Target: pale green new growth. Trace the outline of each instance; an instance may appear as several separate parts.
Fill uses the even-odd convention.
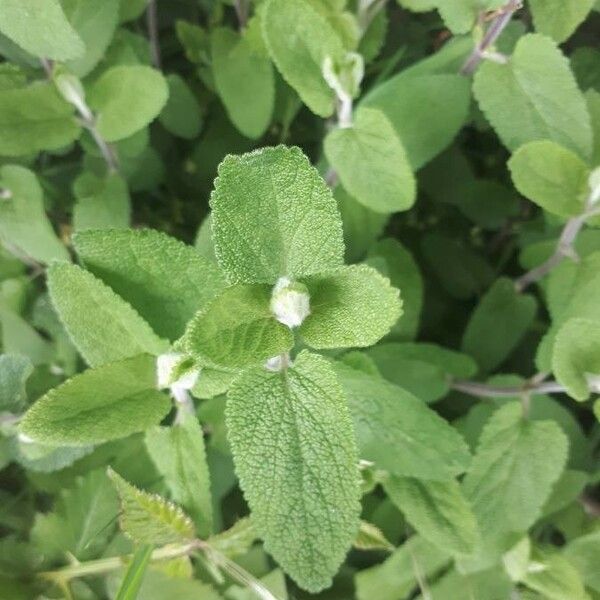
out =
[[[205,259],[193,248],[160,232],[151,230],[100,230],[83,232],[74,236],[74,246],[85,267],[106,283],[141,315],[159,335],[175,340],[182,335],[188,322],[199,309],[203,309],[226,286],[223,277],[216,266]]]
[[[546,555],[538,551],[533,557],[532,566],[524,577],[523,582],[527,587],[539,593],[542,598],[547,598],[551,600],[590,600],[590,596],[586,592],[580,575],[574,565],[559,554]]]
[[[48,285],[52,302],[62,322],[74,343],[86,361],[91,366],[97,366],[146,352],[158,355],[167,350],[168,344],[156,335],[145,320],[127,303],[93,275],[77,266],[64,263],[52,265],[48,271]]]
[[[130,484],[109,467],[108,474],[116,488],[120,498],[121,504],[120,524],[123,531],[138,544],[144,544],[163,545],[189,541],[195,539],[195,530],[192,521],[180,508],[157,495],[145,492]]]
[[[553,347],[552,368],[557,380],[565,386],[569,395],[579,401],[586,401],[590,395],[590,384],[594,384],[595,391],[600,390],[600,322],[591,320],[574,318],[568,320],[559,330]]]
[[[380,528],[368,522],[361,520],[359,530],[353,545],[356,548],[362,550],[381,550],[390,551],[394,550],[394,546],[387,540]]]
[[[214,239],[217,258],[231,283],[275,283],[280,276],[286,276],[293,280],[334,269],[342,265],[344,252],[341,220],[330,190],[300,149],[279,146],[274,148],[265,148],[240,156],[229,156],[221,163],[211,200]]]
[[[207,537],[212,531],[212,504],[210,490],[210,480],[207,463],[202,430],[195,415],[187,415],[181,423],[176,423],[169,427],[157,427],[146,431],[145,443],[148,452],[159,471],[163,476],[175,502],[183,507],[193,519],[200,536]]]
[[[452,554],[464,554],[473,551],[478,535],[477,521],[468,502],[465,498],[458,483],[454,480],[442,481],[429,481],[405,477],[391,476],[384,483],[384,488],[389,497],[404,514],[409,522],[419,534],[442,550]]]
[[[229,438],[240,483],[252,512],[252,520],[267,549],[291,577],[303,588],[315,592],[328,586],[350,547],[358,529],[359,497],[357,455],[352,427],[343,393],[331,367],[325,359],[303,351],[289,369],[276,373],[259,368],[245,372],[233,386],[228,395],[226,414]]]
[[[254,47],[247,32],[240,35],[229,29],[222,27],[213,30],[211,37],[211,50],[216,88],[225,106],[232,121],[243,135],[255,139],[261,137],[271,122],[275,99],[275,81],[272,64],[268,57]]]
[[[512,351],[519,343],[533,322],[537,308],[537,304],[533,296],[524,294],[519,294],[515,289],[514,283],[508,278],[499,278],[488,290],[472,313],[464,334],[462,345],[462,350],[475,358],[482,371],[489,372],[500,364]]]
[[[37,82],[28,86],[0,91],[0,155],[21,156],[45,150],[56,150],[69,144],[78,138],[82,129],[75,119],[73,107],[62,98],[52,84]]]
[[[23,167],[14,165],[6,165],[0,168],[0,187],[4,189],[9,196],[0,200],[0,237],[22,251],[29,257],[46,264],[54,260],[69,260],[69,254],[54,232],[44,209],[43,191],[36,177],[33,172]]]
[[[324,140],[324,149],[328,160],[336,171],[344,187],[355,199],[376,212],[385,214],[409,209],[414,202],[416,195],[416,184],[403,146],[390,122],[382,111],[369,108],[357,109],[352,127],[333,129]]]
[[[568,441],[559,426],[554,421],[531,421],[523,418],[520,403],[512,402],[496,411],[487,423],[481,435],[475,456],[463,483],[463,491],[472,505],[484,538],[500,532],[524,532],[536,521],[543,505],[564,468],[568,452]]]
[[[322,117],[329,117],[334,112],[334,94],[322,75],[322,69],[325,58],[330,57],[335,63],[343,56],[344,50],[341,39],[325,18],[306,0],[268,0],[262,13],[264,37],[270,54],[282,76],[298,93],[303,101],[313,112]]]
[[[575,152],[585,159],[590,156],[592,143],[590,121],[584,98],[577,86],[567,60],[553,41],[540,34],[527,34],[519,39],[510,61],[506,64],[498,64],[487,60],[477,71],[474,82],[474,93],[481,109],[509,150],[515,150],[523,144],[540,139],[549,139]]]
[[[83,42],[66,18],[59,0],[3,0],[0,6],[0,31],[25,50],[36,57],[62,61],[79,57],[84,53],[85,48]]]
[[[464,440],[449,424],[417,398],[401,388],[391,384],[380,378],[354,369],[338,362],[334,367],[344,389],[354,421],[361,459],[373,461],[379,467],[398,475],[444,481],[466,470],[470,461],[470,455]]]
[[[89,105],[97,114],[97,129],[104,139],[110,142],[127,138],[153,121],[160,113],[168,100],[168,86],[164,77],[157,71],[149,67],[140,65],[119,65],[107,70],[90,87],[87,100]]]
[[[515,186],[519,192],[549,212],[562,217],[572,217],[582,213],[589,194],[589,168],[578,155],[554,142],[546,140],[528,143],[522,146],[515,152],[508,163]]]
[[[192,319],[184,338],[184,346],[187,352],[204,365],[229,368],[239,368],[263,362],[269,358],[289,351],[293,345],[293,335],[289,328],[276,320],[270,309],[271,287],[263,285],[239,285],[228,288]]]
[[[153,356],[142,355],[85,371],[51,390],[31,407],[21,422],[20,431],[33,440],[52,445],[80,446],[99,443],[123,437],[139,431],[143,431],[160,422],[170,409],[171,403],[167,395],[155,389],[155,360]]]
[[[306,343],[315,348],[365,347],[374,344],[385,335],[402,314],[398,290],[390,285],[389,279],[383,277],[375,270],[365,265],[346,266],[331,274],[308,278],[305,282],[310,294],[311,313],[299,328],[299,334]]]

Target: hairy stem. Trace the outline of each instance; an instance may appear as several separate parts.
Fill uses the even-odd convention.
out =
[[[520,386],[494,386],[478,382],[457,380],[451,383],[451,388],[469,395],[482,398],[488,398],[511,397],[527,395],[540,395],[558,393],[563,393],[567,390],[561,384],[555,381],[536,382],[532,380]]]
[[[487,29],[481,40],[475,47],[471,54],[462,66],[460,73],[464,75],[469,75],[473,73],[484,58],[487,51],[493,46],[512,18],[513,14],[522,6],[522,0],[509,0],[506,4],[498,10],[496,15]]]
[[[146,14],[147,26],[149,38],[152,63],[157,69],[161,69],[161,63],[162,65],[160,49],[158,39],[158,30],[157,7],[157,0],[149,0]]]
[[[56,583],[63,582],[67,582],[73,579],[82,577],[106,574],[122,567],[131,559],[133,555],[125,555],[73,564],[56,570],[43,572],[37,574],[40,578],[52,581]],[[154,561],[167,560],[189,555],[198,550],[205,549],[208,545],[201,540],[194,540],[186,544],[173,546],[166,546],[153,551],[150,560]]]

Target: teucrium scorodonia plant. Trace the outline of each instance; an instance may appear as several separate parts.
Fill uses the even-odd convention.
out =
[[[592,0],[143,0],[0,0],[0,598],[66,598],[74,600],[303,600],[313,597],[365,600],[541,599],[590,600],[600,594],[599,478],[600,358],[600,177],[600,4]]]

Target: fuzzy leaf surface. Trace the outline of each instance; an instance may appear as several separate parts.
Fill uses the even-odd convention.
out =
[[[153,544],[159,546],[190,541],[195,538],[195,532],[193,524],[189,517],[177,506],[155,494],[151,494],[137,488],[129,483],[109,467],[108,475],[112,481],[120,498],[121,508],[120,522],[121,528],[128,536],[138,544]]]
[[[506,147],[512,152],[525,143],[542,139],[549,139],[573,151],[583,158],[589,157],[592,145],[590,121],[584,97],[579,90],[566,58],[552,40],[540,34],[527,34],[519,39],[513,55],[507,64],[499,64],[486,60],[476,72],[474,82],[474,93],[481,109],[496,131]],[[569,107],[568,111],[564,110],[565,105]]]
[[[343,268],[332,274],[308,278],[305,282],[310,294],[311,313],[300,327],[299,332],[306,343],[315,348],[363,347],[373,345],[386,334],[402,314],[402,303],[397,289],[392,287],[388,279],[382,276],[374,269],[365,265],[351,265]]]
[[[78,446],[100,443],[145,430],[161,421],[171,408],[171,403],[167,395],[155,389],[155,358],[148,355],[142,355],[85,371],[48,392],[29,409],[20,425],[20,431],[36,441],[53,445]]]
[[[108,230],[86,231],[74,236],[74,244],[77,252],[87,269],[108,285],[137,311],[159,335],[174,340],[182,335],[188,322],[198,310],[205,307],[225,286],[223,277],[215,265],[202,257],[195,249],[158,231],[143,229],[122,231]]]
[[[166,350],[167,344],[155,334],[146,321],[126,302],[111,289],[90,273],[77,266],[64,263],[56,263],[48,271],[48,285],[53,305],[75,345],[88,364],[93,367],[146,352],[158,355]]]
[[[302,588],[315,592],[328,586],[350,547],[358,530],[359,498],[357,455],[352,424],[342,390],[329,363],[323,358],[305,351],[298,356],[293,366],[283,372],[273,373],[262,368],[245,371],[228,393],[226,419],[237,475],[252,512],[252,520],[268,551]]]
[[[331,270],[343,264],[344,247],[341,219],[331,192],[316,170],[298,148],[277,147],[265,148],[240,156],[228,156],[219,167],[219,173],[211,199],[215,248],[218,261],[231,283],[275,283],[279,277],[284,276],[294,279]]]

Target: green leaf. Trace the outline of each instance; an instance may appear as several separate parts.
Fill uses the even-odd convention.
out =
[[[552,325],[543,338],[536,357],[536,363],[540,371],[548,372],[552,370],[552,352],[556,336],[561,326],[572,318],[588,319],[594,321],[600,321],[600,305],[596,300],[600,291],[600,252],[592,252],[576,264],[575,272],[569,280],[569,287],[563,282],[562,296],[563,300],[553,313]]]
[[[369,262],[381,258],[385,261],[385,271],[381,273],[389,278],[393,286],[401,289],[402,297],[402,316],[391,329],[389,337],[394,339],[407,340],[413,339],[418,333],[424,293],[424,285],[422,276],[418,266],[411,253],[395,239],[387,238],[372,245],[368,253]],[[373,261],[372,266],[378,267]]]
[[[13,354],[0,354],[0,411],[18,411],[22,406],[26,399],[25,383],[33,371],[33,366],[30,360],[24,356]]]
[[[270,309],[271,291],[270,286],[258,285],[239,285],[228,288],[202,311],[198,313],[190,323],[186,332],[184,340],[185,350],[204,365],[231,368],[243,367],[263,362],[272,357],[289,351],[293,345],[293,335],[289,328],[276,320]]]
[[[159,116],[160,123],[172,134],[185,139],[194,139],[199,135],[202,125],[202,115],[200,106],[196,97],[184,79],[176,74],[169,74],[166,79],[169,87],[169,95],[168,100]]]
[[[30,408],[21,422],[20,431],[35,441],[53,445],[79,446],[99,443],[123,437],[147,429],[161,421],[171,408],[171,402],[166,395],[155,389],[155,359],[147,355],[138,356],[85,371],[48,392]]]
[[[530,7],[536,31],[549,36],[559,43],[565,41],[585,19],[592,8],[594,4],[594,0],[530,0]]]
[[[78,199],[73,209],[73,224],[75,231],[100,228],[125,228],[129,226],[131,209],[130,198],[126,182],[117,174],[109,174],[104,178],[100,178],[90,173],[85,173],[74,182],[74,192]]]
[[[69,23],[58,0],[3,0],[0,10],[0,31],[23,49],[37,57],[60,61],[76,58],[82,55],[85,49],[83,42]]]
[[[334,129],[325,137],[324,148],[328,160],[337,173],[343,186],[357,200],[373,211],[385,214],[409,209],[414,202],[416,194],[416,184],[403,147],[388,119],[379,109],[361,108],[355,112],[354,121],[351,127]]]
[[[61,0],[61,4],[70,23],[84,43],[85,53],[66,62],[68,70],[79,77],[83,77],[89,74],[98,64],[102,59],[112,39],[118,24],[120,4],[120,0]]]
[[[53,260],[69,260],[69,255],[66,249],[56,236],[44,209],[43,191],[36,177],[33,172],[23,167],[14,165],[5,165],[0,168],[0,186],[9,193],[9,197],[0,199],[0,236],[6,241],[20,249],[28,256],[47,265]]]
[[[93,275],[77,266],[59,262],[48,269],[48,286],[52,302],[65,328],[79,351],[90,366],[97,366],[145,352],[158,355],[166,350],[168,344],[156,335],[144,319],[127,303]]]
[[[168,100],[168,86],[164,77],[156,70],[146,66],[134,65],[119,65],[111,68],[103,73],[98,80],[93,83],[89,90],[87,99],[90,107],[97,113],[97,130],[106,141],[111,142],[127,138],[153,121],[160,113]]]
[[[305,0],[268,0],[262,13],[263,32],[268,50],[278,70],[289,85],[296,90],[304,103],[316,114],[322,117],[328,117],[334,112],[334,93],[321,74],[324,60],[329,56],[336,64],[343,55],[344,51],[341,39],[325,18],[320,14]]]
[[[600,593],[600,532],[597,531],[577,538],[571,541],[564,550],[564,556],[579,572],[586,586]]]
[[[475,358],[482,371],[489,372],[502,363],[517,346],[531,325],[536,313],[537,305],[533,296],[520,293],[516,291],[513,281],[507,278],[499,278],[482,298],[472,314],[464,334],[462,345],[462,350]]]
[[[419,585],[419,578],[429,578],[442,569],[450,562],[450,556],[421,537],[415,535],[398,548],[384,563],[359,571],[355,576],[356,593],[358,600],[401,600],[410,596],[411,592]]]
[[[241,133],[249,138],[256,139],[264,134],[271,121],[275,100],[275,80],[271,62],[264,52],[260,52],[248,38],[248,32],[241,35],[226,27],[218,27],[211,32],[211,49],[213,74],[217,91],[232,122]]]
[[[470,461],[470,455],[464,440],[449,424],[417,398],[401,388],[391,384],[380,378],[351,368],[341,363],[336,363],[335,369],[346,395],[354,421],[361,458],[375,462],[378,467],[397,475],[432,480],[446,480],[465,471]]]
[[[151,494],[134,487],[109,467],[107,472],[118,493],[121,503],[120,526],[125,534],[138,544],[151,544],[159,546],[192,541],[195,537],[195,530],[192,522],[186,514],[178,507],[155,494]]]
[[[77,252],[87,269],[109,285],[143,317],[159,335],[175,340],[182,335],[188,322],[200,308],[204,308],[226,286],[222,276],[214,264],[205,259],[193,248],[160,232],[148,229],[118,231],[87,231],[74,236],[73,242]]]
[[[26,87],[0,91],[0,154],[10,156],[21,156],[45,150],[56,150],[69,144],[79,137],[81,129],[73,114],[74,110],[58,93],[53,84],[36,82]]]
[[[212,532],[212,507],[210,491],[210,482],[202,429],[194,415],[187,415],[181,422],[177,422],[169,427],[157,427],[146,432],[145,441],[146,447],[159,472],[162,474],[169,489],[173,500],[191,516],[201,537],[206,537]]]
[[[249,370],[240,377],[229,392],[226,413],[229,438],[240,483],[252,512],[252,520],[268,551],[298,584],[309,591],[316,592],[328,586],[353,541],[358,528],[359,498],[357,459],[353,430],[342,390],[330,365],[325,359],[305,351],[299,354],[292,367],[282,372],[275,373],[260,369]]]
[[[539,593],[544,599],[553,600],[589,600],[580,576],[575,567],[566,559],[558,554],[546,556],[539,553],[534,555],[533,568],[529,569],[523,581],[527,587]]]
[[[353,265],[344,267],[329,275],[316,276],[305,280],[310,296],[310,314],[299,328],[299,332],[305,342],[315,348],[363,347],[373,345],[386,334],[401,315],[401,303],[398,290],[392,287],[388,279],[383,277],[374,269],[365,265]]]
[[[513,151],[525,143],[542,139],[549,139],[571,150],[584,158],[588,158],[591,152],[591,130],[589,116],[583,96],[578,89],[567,60],[553,41],[539,34],[528,34],[519,39],[513,55],[506,65],[485,61],[476,72],[474,82],[474,93],[481,109],[508,149]],[[568,111],[564,110],[565,105],[569,107]]]
[[[600,383],[600,322],[591,320],[574,318],[567,321],[559,330],[553,347],[552,364],[552,369],[558,381],[564,386],[571,397],[579,401],[584,401],[590,398],[590,383]]]
[[[451,554],[467,554],[474,550],[478,535],[477,521],[468,502],[465,498],[458,483],[454,480],[442,481],[429,481],[412,478],[391,476],[384,483],[384,489],[393,502],[404,514],[407,520],[421,536],[439,548]]]
[[[562,217],[571,217],[581,214],[584,210],[586,200],[589,195],[589,168],[575,153],[551,141],[545,140],[525,144],[515,152],[508,163],[514,183],[519,192],[549,212]]]
[[[154,546],[150,545],[145,545],[137,548],[128,566],[116,596],[115,600],[136,600],[152,555]]]
[[[568,440],[558,425],[552,421],[532,421],[523,419],[521,403],[510,402],[495,412],[487,423],[481,435],[475,456],[463,482],[463,490],[475,513],[484,538],[511,532],[520,533],[526,531],[537,519],[544,503],[550,495],[553,486],[564,469],[568,451]]]
[[[217,258],[231,283],[275,283],[280,276],[286,276],[293,280],[334,269],[342,265],[344,252],[341,220],[332,194],[318,173],[299,149],[279,146],[274,148],[265,148],[240,156],[229,156],[221,163],[211,200],[213,212],[213,233]]]
[[[434,402],[448,394],[452,379],[467,379],[475,375],[477,371],[477,365],[469,356],[433,344],[421,343],[385,343],[376,346],[368,350],[368,354],[375,362],[383,377],[428,403]]]
[[[207,540],[210,546],[217,551],[229,557],[242,555],[246,554],[257,539],[257,536],[255,528],[250,517],[243,517],[227,530],[212,536]]]
[[[67,552],[79,560],[86,560],[98,556],[105,548],[114,532],[118,507],[118,499],[112,486],[103,470],[94,470],[75,480],[72,486],[62,490],[51,512],[37,514],[31,533],[31,539],[39,551],[43,553],[48,561],[60,560]]]
[[[360,106],[381,110],[387,117],[393,126],[408,156],[409,163],[414,171],[418,169],[449,145],[467,119],[470,101],[470,86],[466,79],[456,74],[418,73],[408,69],[391,78],[368,93],[362,101]]]

